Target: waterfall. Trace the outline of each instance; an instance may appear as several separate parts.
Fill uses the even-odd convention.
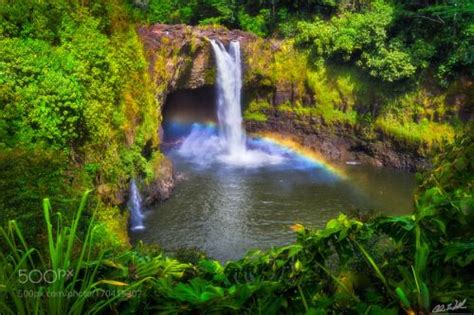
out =
[[[143,218],[144,216],[141,211],[141,196],[134,179],[132,179],[130,183],[130,195],[129,200],[127,205],[131,215],[130,220],[131,226],[131,230],[140,230],[144,229],[143,222]]]
[[[228,51],[222,43],[211,39],[211,44],[215,55],[217,71],[217,99],[219,135],[221,142],[230,156],[241,156],[245,154],[246,148],[245,144],[246,140],[245,133],[242,127],[241,100],[242,77],[240,51],[240,45],[238,41],[232,41],[229,45]]]
[[[247,140],[243,124],[241,108],[242,71],[241,66],[240,45],[239,41],[232,41],[227,49],[222,43],[216,40],[210,40],[215,57],[217,72],[216,82],[217,110],[218,126],[217,131],[211,126],[204,126],[200,124],[194,124],[190,133],[184,140],[179,149],[180,154],[190,158],[198,164],[205,166],[212,165],[213,161],[241,167],[256,167],[268,164],[279,164],[285,158],[261,147],[257,149],[247,147]]]

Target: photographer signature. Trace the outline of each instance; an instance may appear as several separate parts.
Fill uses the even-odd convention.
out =
[[[452,311],[460,309],[466,309],[468,308],[463,305],[466,303],[467,299],[462,300],[464,301],[453,300],[455,301],[451,303],[446,306],[445,304],[439,304],[435,306],[432,310],[432,313],[436,313],[443,312]]]

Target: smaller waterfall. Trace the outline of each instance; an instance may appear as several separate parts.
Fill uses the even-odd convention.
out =
[[[130,196],[127,205],[130,212],[130,216],[131,230],[140,230],[144,229],[143,222],[143,218],[144,216],[141,211],[141,202],[142,202],[139,190],[138,189],[136,183],[133,178],[130,183]]]

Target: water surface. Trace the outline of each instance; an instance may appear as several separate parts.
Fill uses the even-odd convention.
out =
[[[200,105],[209,102],[208,106],[195,106],[188,100],[182,105],[176,96],[175,106],[165,105],[164,129],[165,143],[173,144],[168,154],[181,178],[171,199],[145,212],[143,223],[145,229],[133,232],[133,238],[159,244],[166,249],[176,249],[182,247],[197,247],[207,252],[210,256],[223,261],[242,257],[246,251],[255,248],[264,249],[294,241],[294,235],[288,227],[296,223],[319,229],[339,213],[357,210],[364,212],[374,209],[386,214],[401,214],[411,211],[411,196],[415,179],[409,174],[384,169],[356,166],[335,166],[316,159],[302,148],[289,149],[273,138],[248,138],[242,125],[241,95],[242,79],[242,70],[240,58],[240,44],[234,40],[226,47],[221,43],[211,40],[216,62],[217,73],[215,99],[200,100]],[[199,117],[216,117],[214,124],[199,121]],[[206,108],[215,109],[214,116],[202,110]]]
[[[277,245],[282,245],[294,241],[294,234],[289,228],[292,224],[299,223],[309,227],[319,228],[324,227],[327,221],[340,213],[358,210],[365,212],[373,209],[385,214],[404,214],[412,211],[412,194],[415,183],[413,174],[388,169],[357,165],[339,165],[338,168],[344,176],[333,173],[322,165],[311,163],[295,155],[288,157],[285,163],[254,168],[236,167],[214,162],[209,164],[203,163],[182,156],[176,148],[167,153],[173,161],[181,178],[171,198],[165,202],[145,211],[144,230],[134,232],[132,237],[150,243],[157,243],[166,249],[172,250],[181,247],[197,247],[206,251],[209,255],[222,261],[240,258],[250,249],[257,248],[264,249]]]

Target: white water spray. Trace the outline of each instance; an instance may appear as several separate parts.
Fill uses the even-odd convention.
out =
[[[275,164],[279,163],[283,160],[283,156],[277,156],[261,150],[251,150],[246,147],[247,139],[242,125],[241,100],[242,76],[240,50],[240,45],[238,41],[231,41],[228,49],[221,43],[215,40],[210,40],[214,52],[217,70],[217,79],[216,83],[218,128],[218,135],[212,134],[212,130],[207,127],[203,127],[199,125],[195,125],[192,130],[190,135],[184,140],[179,150],[180,153],[186,156],[192,157],[200,164],[208,164],[214,160],[237,166],[254,167],[266,164]]]
[[[140,194],[134,179],[132,179],[130,183],[130,197],[127,205],[129,209],[131,217],[130,220],[131,226],[131,230],[140,230],[144,229],[143,220],[144,216],[141,211],[141,202],[142,202]]]

